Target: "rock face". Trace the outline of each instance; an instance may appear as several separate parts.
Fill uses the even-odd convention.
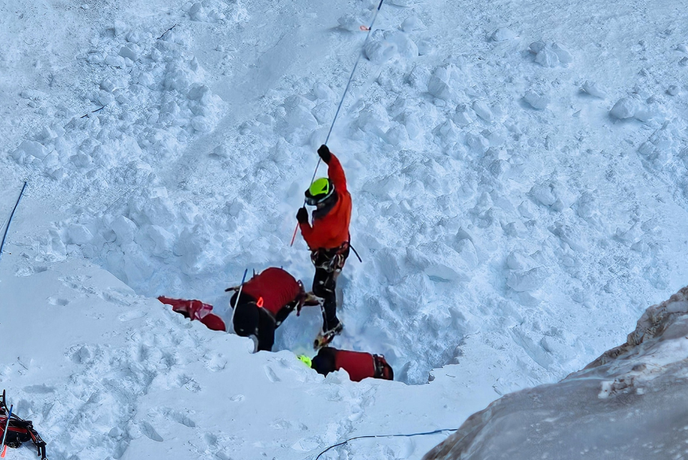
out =
[[[663,303],[648,308],[638,322],[636,330],[629,334],[626,343],[607,352],[580,371],[569,375],[559,383],[537,387],[510,394],[494,402],[484,410],[469,417],[459,430],[424,456],[423,460],[511,459],[652,459],[688,458],[688,318],[688,286]]]

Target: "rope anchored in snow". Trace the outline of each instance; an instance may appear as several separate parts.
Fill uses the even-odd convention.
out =
[[[369,435],[359,436],[353,437],[339,443],[333,445],[324,450],[317,455],[314,460],[318,460],[323,454],[332,449],[338,447],[347,443],[350,441],[358,439],[373,438],[398,437],[412,437],[417,436],[430,435],[450,431],[456,431],[458,428],[450,428],[448,429],[440,429],[432,431],[426,432],[422,432],[406,434],[398,434],[376,435]]]
[[[1,259],[4,246],[9,229],[15,212],[23,195],[25,189],[28,183],[25,181],[18,198],[12,211],[9,218],[0,246],[0,259]]]
[[[360,52],[355,63],[346,86],[333,120],[324,144],[327,145],[330,136],[346,95],[347,94],[355,72],[360,60],[364,53],[365,46],[372,32],[373,26],[380,10],[384,0],[380,0],[379,4],[372,20],[370,26],[367,27],[367,34]],[[316,167],[316,172],[321,160],[320,158]]]
[[[349,78],[330,127],[324,144],[327,145],[334,126],[344,101],[345,97],[348,92],[356,70],[361,58],[363,55],[365,50],[365,46],[372,32],[373,27],[384,0],[380,0],[372,20],[369,26],[361,26],[361,30],[368,30],[362,47],[353,67]],[[319,157],[310,183],[312,185],[322,160]],[[297,222],[290,245],[293,246],[296,236],[298,228],[298,224]],[[306,203],[304,199],[303,207]]]

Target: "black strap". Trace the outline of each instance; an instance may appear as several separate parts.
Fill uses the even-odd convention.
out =
[[[362,260],[355,248],[349,242],[349,246],[353,251],[358,259],[361,264],[362,262]]]

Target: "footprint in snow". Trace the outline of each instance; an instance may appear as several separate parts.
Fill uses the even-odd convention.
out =
[[[69,300],[59,298],[49,297],[47,300],[50,305],[61,306],[65,306],[69,304]]]
[[[24,267],[20,268],[15,272],[15,276],[20,277],[25,277],[30,276],[36,273],[40,273],[46,271],[47,271],[47,267],[41,266],[37,266],[33,267]]]
[[[167,419],[178,423],[191,428],[195,428],[196,424],[193,420],[183,413],[179,411],[174,410],[170,408],[164,408],[162,411],[163,416]]]
[[[264,368],[266,374],[271,383],[280,382],[281,380],[273,370],[271,367],[266,365]]]
[[[146,314],[144,311],[138,310],[132,310],[127,312],[126,312],[118,316],[118,320],[122,322],[125,322],[133,320],[142,318]]]
[[[149,422],[144,421],[140,423],[140,428],[142,433],[151,440],[159,442],[163,442],[163,439]]]

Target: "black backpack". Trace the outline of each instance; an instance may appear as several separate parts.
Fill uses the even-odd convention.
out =
[[[38,456],[43,460],[47,460],[45,447],[46,443],[41,438],[39,434],[34,429],[31,421],[24,420],[12,413],[8,425],[7,421],[9,412],[6,402],[5,390],[4,389],[0,401],[0,440],[4,437],[7,447],[16,448],[20,446],[25,442],[32,441],[37,448]],[[7,432],[5,436],[5,428],[7,428]]]

